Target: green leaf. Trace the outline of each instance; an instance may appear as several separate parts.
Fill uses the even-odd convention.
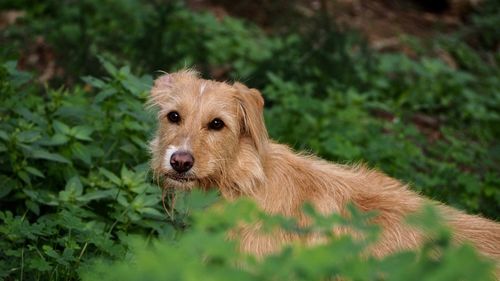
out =
[[[79,176],[74,176],[68,181],[65,187],[65,190],[68,191],[72,192],[77,195],[81,195],[83,190],[83,186],[80,180]]]
[[[142,139],[135,135],[132,135],[131,138],[132,141],[137,145],[143,149],[148,149],[148,147],[149,147],[147,142],[143,139]]]
[[[117,90],[114,88],[108,88],[103,90],[97,94],[93,101],[96,104],[98,104],[117,93]]]
[[[30,185],[31,183],[31,181],[28,173],[24,171],[18,171],[17,176],[18,174],[18,177],[26,183]]]
[[[43,245],[42,248],[45,254],[50,257],[57,259],[61,258],[60,257],[60,255],[54,250],[52,246],[48,245]]]
[[[10,138],[9,137],[7,133],[5,131],[1,130],[0,131],[0,139],[2,139],[6,141]]]
[[[120,193],[117,198],[117,202],[121,205],[125,207],[128,207],[130,204],[126,197],[122,194],[124,193]]]
[[[25,167],[25,170],[31,174],[42,178],[46,178],[45,177],[41,171],[33,167],[29,166]]]
[[[125,145],[120,146],[120,150],[125,152],[130,155],[136,155],[138,153],[138,149],[133,144],[128,142],[129,143],[123,144]]]
[[[122,185],[122,182],[120,178],[115,175],[115,174],[108,170],[104,168],[99,168],[99,172],[107,178],[112,182],[117,185],[120,186]]]
[[[90,137],[94,130],[94,129],[88,126],[76,126],[72,128],[70,134],[71,135],[80,140],[92,141],[93,139]]]
[[[49,262],[46,261],[46,260],[39,256],[33,256],[35,257],[31,258],[27,261],[28,267],[28,268],[33,269],[37,271],[44,272],[51,270],[52,268]]]
[[[144,80],[146,79],[141,79],[129,73],[129,71],[124,72],[126,79],[121,82],[123,86],[133,94],[137,96],[144,92],[149,90],[151,88],[151,84],[149,84]]]
[[[137,210],[138,212],[144,215],[148,215],[155,218],[162,219],[166,217],[166,214],[154,208],[150,207],[144,207]]]
[[[98,56],[98,58],[100,62],[109,74],[114,77],[117,76],[118,72],[117,68],[103,57],[102,56]]]
[[[71,147],[71,151],[73,155],[77,158],[81,160],[88,165],[92,164],[91,163],[91,153],[90,149],[86,146],[78,142],[75,142]]]
[[[71,162],[67,159],[59,154],[55,153],[51,153],[45,150],[43,150],[37,149],[39,150],[35,150],[31,156],[31,158],[39,159],[43,159],[67,164],[71,164]]]
[[[36,124],[41,125],[46,124],[45,121],[45,120],[42,116],[35,112],[34,112],[26,107],[22,106],[23,107],[17,108],[15,109],[16,113],[22,116],[23,119],[27,120]]]
[[[83,194],[83,186],[78,176],[74,176],[67,182],[64,190],[60,192],[59,193],[59,199],[65,201],[70,201]]]
[[[4,62],[3,66],[11,76],[10,78],[13,85],[17,88],[26,83],[31,79],[33,75],[29,72],[23,71],[18,70],[17,63],[16,61],[9,61],[5,63]]]
[[[26,200],[25,203],[26,207],[35,214],[38,215],[40,214],[40,209],[39,204],[31,200]]]
[[[37,140],[40,136],[40,132],[32,130],[28,131],[24,131],[20,133],[17,135],[17,139],[21,142],[26,143],[31,143]]]
[[[83,81],[96,88],[104,88],[107,84],[103,81],[97,78],[90,76],[85,76],[81,78]]]
[[[151,186],[147,183],[139,183],[131,182],[128,184],[130,191],[131,191],[137,194],[143,193]]]
[[[55,131],[61,134],[65,135],[69,135],[71,130],[69,126],[60,121],[56,120],[54,120],[53,123],[53,127]]]
[[[67,210],[64,210],[58,213],[59,222],[64,228],[69,229],[82,229],[85,225],[85,224],[75,211],[71,212]]]
[[[49,191],[44,189],[36,190],[25,188],[21,191],[34,201],[37,202],[47,205],[54,206],[58,206],[59,204],[58,198],[55,195],[55,194]]]
[[[146,206],[158,206],[158,205],[160,202],[161,201],[160,196],[156,195],[145,195],[143,199],[143,205]]]
[[[16,185],[16,181],[4,175],[0,175],[0,199],[5,197],[6,196],[13,190]]]
[[[81,202],[87,202],[96,200],[107,199],[113,199],[116,194],[117,193],[113,190],[99,190],[91,192],[90,192],[78,197],[77,200]]]
[[[120,173],[123,183],[128,186],[132,186],[134,182],[134,176],[135,174],[124,165],[121,167],[121,171]]]
[[[125,125],[125,127],[131,130],[139,131],[143,131],[145,129],[144,125],[143,125],[136,121],[133,121],[125,120],[123,124]]]
[[[49,146],[57,146],[66,144],[69,140],[69,139],[70,138],[65,135],[60,133],[56,133],[48,140],[41,143],[42,145]]]

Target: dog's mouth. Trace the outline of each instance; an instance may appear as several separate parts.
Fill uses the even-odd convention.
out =
[[[180,183],[186,183],[191,182],[196,180],[196,178],[190,175],[175,173],[168,173],[165,175],[167,178]]]

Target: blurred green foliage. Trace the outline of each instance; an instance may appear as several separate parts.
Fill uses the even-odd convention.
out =
[[[7,46],[5,53],[17,52],[20,44],[29,44],[34,36],[43,36],[53,47],[57,56],[57,61],[63,65],[66,72],[66,77],[77,78],[90,73],[96,75],[105,73],[99,64],[99,57],[105,57],[112,62],[122,65],[124,60],[139,72],[150,72],[160,70],[169,70],[195,65],[201,70],[207,70],[209,66],[218,65],[222,67],[228,64],[241,75],[249,76],[255,67],[255,62],[269,57],[269,42],[261,30],[241,21],[228,17],[219,21],[210,13],[194,13],[187,10],[180,1],[114,0],[107,1],[89,0],[79,1],[65,0],[40,1],[15,1],[10,6],[24,8],[29,6],[23,25],[16,26],[6,31],[4,37],[19,43]]]
[[[162,207],[160,190],[149,175],[147,143],[155,127],[153,114],[143,107],[156,70],[172,71],[194,65],[207,77],[219,72],[222,78],[239,80],[262,91],[266,101],[265,118],[271,137],[301,150],[310,151],[330,160],[346,163],[363,162],[405,182],[422,194],[473,213],[479,213],[494,219],[500,218],[500,62],[497,27],[499,6],[495,1],[486,1],[462,30],[435,40],[431,49],[443,49],[453,57],[456,66],[447,64],[424,49],[416,59],[397,53],[372,53],[358,34],[339,30],[324,13],[308,18],[291,18],[273,35],[248,22],[230,17],[219,19],[207,12],[193,12],[177,1],[136,0],[84,1],[7,1],[1,2],[0,7],[25,11],[26,15],[17,23],[2,30],[0,36],[0,243],[0,279],[9,280],[93,280],[102,273],[105,279],[141,280],[148,279],[284,279],[288,276],[306,280],[342,276],[357,280],[409,280],[456,280],[460,278],[481,280],[489,265],[477,260],[471,249],[451,247],[445,235],[424,247],[423,252],[442,247],[443,255],[435,261],[431,256],[407,252],[393,255],[382,260],[362,259],[359,254],[366,245],[344,237],[335,237],[325,246],[309,249],[294,245],[282,253],[259,262],[239,254],[223,235],[237,219],[252,218],[291,227],[288,221],[278,218],[266,218],[245,202],[205,212],[206,205],[217,200],[215,195],[180,195],[174,213],[166,215]],[[53,50],[64,74],[43,87],[36,83],[36,76],[18,69],[14,60],[22,57],[36,36],[42,36]],[[423,225],[431,225],[435,218],[430,215]],[[339,217],[327,222],[339,224]],[[104,265],[95,266],[98,258]],[[292,227],[290,231],[306,231]]]
[[[341,277],[346,280],[493,280],[491,273],[493,264],[480,258],[470,246],[455,247],[451,246],[449,232],[438,223],[439,218],[432,209],[424,209],[418,219],[412,218],[412,223],[425,228],[431,238],[419,252],[405,251],[379,259],[367,256],[363,252],[367,246],[375,241],[379,230],[368,222],[372,214],[363,214],[352,208],[348,219],[338,215],[324,216],[317,214],[311,206],[304,206],[304,211],[312,220],[311,226],[300,228],[292,218],[265,215],[257,210],[256,206],[249,201],[240,200],[234,203],[209,208],[193,210],[191,230],[180,237],[176,242],[161,240],[150,243],[143,240],[134,240],[130,257],[125,260],[114,262],[100,261],[89,267],[81,270],[83,280],[257,280],[327,280]],[[241,226],[241,222],[250,223],[260,222],[269,231],[279,229],[293,233],[320,235],[329,238],[327,243],[308,247],[298,244],[287,246],[282,252],[267,256],[261,260],[239,253],[237,242],[227,240],[227,231]],[[354,239],[349,236],[334,236],[330,231],[332,225],[340,225],[364,233],[364,238]],[[205,198],[195,191],[190,197],[191,203],[204,202]],[[461,266],[466,259],[467,266]]]

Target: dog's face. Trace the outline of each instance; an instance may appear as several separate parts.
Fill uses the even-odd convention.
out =
[[[224,171],[236,164],[238,154],[243,143],[248,143],[259,153],[261,144],[267,136],[262,118],[263,100],[259,92],[237,83],[232,85],[225,83],[200,79],[193,71],[182,71],[176,73],[163,75],[157,79],[151,93],[150,103],[159,107],[158,120],[158,129],[155,137],[151,143],[151,150],[153,155],[152,166],[155,174],[164,176],[166,185],[179,188],[190,188],[204,182],[216,182],[224,175]]]

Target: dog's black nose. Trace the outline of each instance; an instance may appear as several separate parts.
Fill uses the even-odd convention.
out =
[[[184,151],[179,151],[174,153],[173,153],[170,159],[170,164],[174,170],[180,173],[186,172],[191,169],[194,163],[194,159],[192,155],[188,152]]]

